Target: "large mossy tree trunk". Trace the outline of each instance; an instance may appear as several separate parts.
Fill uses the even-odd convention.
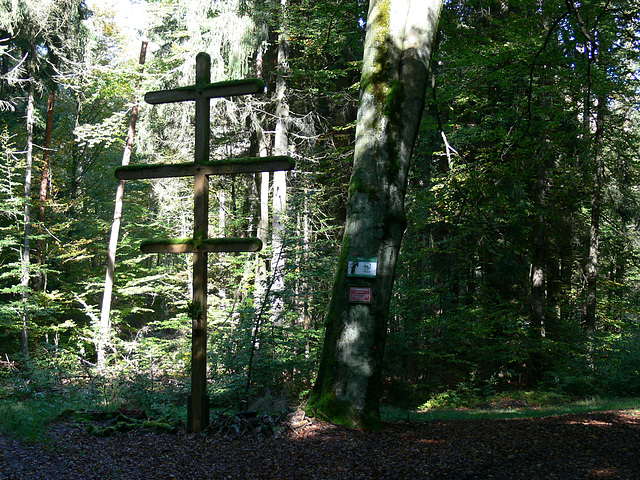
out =
[[[406,224],[404,204],[411,155],[422,115],[433,43],[443,0],[371,0],[368,13],[353,170],[349,186],[348,210],[343,241],[329,309],[326,320],[326,333],[318,376],[308,403],[308,410],[327,417],[337,423],[374,429],[380,427],[379,398],[382,384],[381,373],[389,308],[398,254]],[[348,276],[348,262],[351,257],[377,258],[376,277],[360,279]],[[371,289],[371,301],[367,303],[350,303],[350,286],[359,286]]]

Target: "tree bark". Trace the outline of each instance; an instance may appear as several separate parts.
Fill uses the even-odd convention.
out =
[[[531,276],[532,314],[533,312],[530,335],[534,338],[540,338],[545,336],[545,322],[546,284],[547,280],[546,269],[546,254],[545,227],[546,220],[545,215],[546,205],[547,175],[545,165],[540,165],[538,172],[536,195],[535,203],[538,210],[538,217],[534,229],[534,234],[533,249],[534,255]]]
[[[589,238],[589,248],[587,260],[585,267],[586,295],[584,322],[588,343],[588,358],[593,367],[593,357],[594,339],[597,317],[597,281],[599,264],[598,253],[599,253],[600,225],[602,209],[602,193],[604,177],[604,131],[608,109],[607,105],[608,97],[608,92],[594,82],[594,67],[599,64],[599,58],[602,51],[608,51],[608,45],[600,45],[601,36],[597,29],[600,18],[596,19],[594,24],[590,27],[581,13],[579,4],[575,4],[572,0],[566,0],[567,8],[574,14],[585,42],[583,54],[586,61],[586,88],[584,106],[583,126],[586,136],[590,128],[592,119],[591,115],[593,107],[595,123],[595,130],[592,137],[592,142],[588,149],[592,161],[594,180],[591,201],[591,212]],[[593,106],[592,95],[595,99],[595,109]]]
[[[262,172],[256,175],[256,180],[259,187],[259,218],[257,228],[257,235],[263,242],[266,245],[268,241],[269,219],[268,213],[270,174],[269,172]],[[259,122],[256,117],[253,121],[255,132],[256,151],[257,156],[264,157],[268,156],[268,152],[267,139],[264,132],[261,127]],[[257,78],[263,79],[263,57],[262,50],[259,49],[256,56],[256,60],[257,70],[256,74]]]
[[[284,276],[285,258],[283,242],[284,238],[284,229],[283,220],[286,212],[287,196],[287,177],[285,171],[275,171],[273,177],[272,210],[273,214],[272,233],[272,256],[271,267],[273,280],[271,289],[274,294],[274,298],[272,306],[273,318],[277,321],[281,315],[284,307],[281,292],[285,289]],[[289,49],[286,20],[287,0],[280,0],[281,8],[281,29],[278,38],[275,101],[277,119],[276,123],[274,143],[274,155],[279,156],[288,155],[288,140],[289,106],[286,92],[287,88],[286,79],[289,73],[288,57]]]
[[[35,59],[34,48],[29,53],[30,58],[28,64],[29,80],[27,110],[26,121],[26,131],[27,137],[24,194],[24,238],[23,249],[21,257],[21,275],[22,317],[21,347],[22,352],[25,356],[29,356],[29,329],[30,325],[29,298],[30,270],[31,270],[30,259],[31,212],[32,170],[33,172],[33,132],[35,120],[34,106],[35,88],[35,78],[34,74],[35,66]]]
[[[350,181],[346,225],[329,309],[326,320],[326,331],[322,357],[317,379],[307,408],[329,417],[333,422],[370,428],[379,428],[379,399],[381,388],[381,374],[389,308],[397,259],[406,223],[404,204],[411,155],[422,116],[432,48],[443,0],[371,0],[368,14],[353,171]],[[377,276],[354,281],[348,275],[349,257],[377,258]],[[350,303],[350,286],[360,286],[371,289],[371,303]]]
[[[594,153],[593,157],[595,174],[591,204],[591,210],[588,257],[585,271],[587,295],[585,310],[585,329],[589,342],[592,343],[596,328],[597,314],[597,296],[598,258],[600,234],[600,226],[602,206],[602,186],[604,174],[604,165],[602,141],[606,110],[606,100],[598,97],[598,103],[596,107],[596,130],[594,136]]]
[[[50,179],[50,174],[51,164],[50,157],[54,117],[55,99],[56,94],[55,90],[55,86],[52,86],[48,99],[46,121],[42,171],[41,178],[39,196],[38,220],[41,225],[44,225],[46,214],[46,204],[48,196],[48,187]],[[36,264],[42,265],[44,257],[44,242],[41,237],[37,242],[36,255],[37,253]],[[35,288],[36,291],[41,290],[44,282],[44,272],[40,271],[37,277]]]
[[[114,279],[115,261],[122,214],[124,191],[126,180],[120,180],[117,189],[116,193],[114,213],[108,250],[107,265],[98,337],[97,354],[97,364],[99,369],[103,369],[106,364],[106,350],[109,340],[111,329],[111,325],[110,314]],[[122,158],[121,165],[125,166],[129,164],[132,151],[138,114],[138,101],[135,97],[126,140],[126,144]],[[144,65],[146,57],[146,53],[148,41],[142,40],[139,61],[139,65]]]

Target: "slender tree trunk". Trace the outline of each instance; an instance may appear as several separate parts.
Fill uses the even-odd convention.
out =
[[[278,171],[273,173],[273,186],[272,205],[273,217],[272,246],[273,250],[271,266],[273,279],[272,291],[274,295],[273,307],[273,315],[276,320],[281,316],[284,307],[281,293],[285,287],[284,278],[285,256],[283,243],[284,237],[284,227],[283,222],[286,211],[287,197],[287,177],[285,171]],[[288,57],[289,49],[286,14],[287,0],[280,0],[281,8],[281,30],[278,37],[277,64],[275,97],[277,118],[274,142],[274,155],[279,156],[288,155],[288,134],[289,110],[286,79],[289,73]]]
[[[559,271],[560,283],[565,290],[569,292],[569,296],[578,296],[578,292],[576,286],[573,281],[574,275],[574,264],[575,254],[571,239],[575,231],[575,222],[572,214],[568,213],[563,216],[561,225],[563,234],[559,241]],[[558,319],[560,324],[566,324],[571,314],[571,309],[566,308],[564,304],[559,306]]]
[[[219,207],[218,212],[218,230],[220,237],[225,237],[226,221],[226,214],[227,204],[226,191],[222,187],[218,194]],[[225,184],[225,180],[224,176],[220,176],[221,184]]]
[[[546,251],[545,234],[545,210],[546,204],[545,200],[547,183],[546,174],[546,168],[541,164],[538,172],[536,197],[537,195],[536,203],[538,211],[538,218],[534,230],[534,256],[532,268],[531,288],[532,302],[532,311],[533,315],[530,334],[535,338],[540,338],[545,336],[545,314],[546,284],[547,280],[545,270]]]
[[[38,220],[41,225],[44,225],[46,214],[46,204],[48,196],[48,187],[50,179],[50,174],[51,166],[50,157],[54,117],[55,99],[56,96],[55,87],[52,87],[48,99],[46,121],[42,171],[41,178],[39,196],[39,201]],[[42,238],[37,240],[37,253],[36,264],[42,265],[44,258],[44,250],[45,246]],[[44,283],[44,273],[41,269],[36,280],[35,291],[41,290]]]
[[[260,172],[258,177],[259,181],[259,193],[260,213],[257,230],[258,239],[259,237],[265,246],[268,242],[269,222],[269,204],[270,176],[270,172]],[[255,280],[256,292],[255,298],[256,298],[255,304],[260,305],[263,300],[265,292],[265,281],[267,274],[267,257],[260,255],[257,263]],[[266,140],[264,133],[260,130],[257,138],[259,149],[259,156],[264,157],[268,156]]]
[[[589,342],[593,341],[596,328],[597,312],[597,289],[599,241],[600,237],[600,226],[602,207],[602,187],[604,172],[604,165],[602,144],[606,110],[606,100],[598,97],[598,103],[596,107],[596,131],[594,137],[594,154],[593,159],[595,172],[591,208],[591,216],[589,238],[589,249],[587,263],[585,267],[587,295],[585,310],[585,329]]]
[[[120,180],[117,188],[114,213],[108,250],[106,275],[101,312],[97,350],[97,360],[98,368],[103,369],[106,364],[106,350],[111,332],[111,326],[110,313],[114,278],[115,262],[117,246],[122,215],[125,180]],[[121,163],[124,167],[129,164],[132,151],[138,114],[138,102],[136,97],[132,110],[126,141],[126,145],[123,154]],[[147,40],[142,40],[139,62],[140,66],[145,64],[147,45]]]
[[[321,412],[336,422],[379,429],[379,398],[381,390],[381,372],[388,316],[397,259],[406,223],[404,204],[411,155],[422,116],[431,54],[443,0],[371,0],[368,13],[353,170],[350,182],[346,226],[326,323],[326,331],[321,364],[308,406],[310,410]],[[349,260],[355,257],[375,258],[377,262],[376,276],[360,279],[349,276]],[[358,295],[351,296],[351,286],[370,290],[370,298],[368,302]]]
[[[21,291],[23,307],[22,314],[22,321],[21,344],[22,351],[25,356],[29,356],[29,339],[30,317],[29,306],[30,262],[31,209],[32,174],[33,168],[33,132],[35,120],[34,107],[35,88],[34,67],[34,56],[33,50],[28,53],[30,57],[28,70],[30,74],[29,79],[26,125],[27,140],[26,151],[25,183],[24,188],[24,238],[23,249],[21,259]]]
[[[70,164],[69,179],[70,188],[69,192],[71,199],[77,199],[81,194],[80,184],[79,180],[81,177],[81,156],[78,147],[74,141],[71,147],[70,155],[71,159]],[[75,102],[74,123],[74,129],[79,127],[83,107],[82,102],[78,96]],[[72,211],[78,208],[74,206]]]
[[[262,241],[264,245],[268,245],[269,235],[269,208],[270,176],[270,172],[261,172],[255,174],[256,187],[258,191],[259,215],[257,225],[257,236]],[[255,270],[254,283],[255,288],[254,295],[254,303],[256,307],[255,311],[258,318],[262,315],[262,305],[265,300],[267,270],[267,259],[265,255],[261,253],[257,258]],[[269,153],[267,138],[263,130],[257,117],[252,114],[251,127],[255,131],[254,143],[255,154],[260,157],[266,157]],[[257,73],[256,71],[257,78],[263,78],[263,57],[262,50],[258,50],[256,57]],[[255,339],[258,332],[254,330],[253,334]],[[252,350],[256,346],[255,342],[252,342]]]
[[[269,219],[269,211],[268,207],[269,201],[269,192],[270,176],[269,172],[261,172],[260,175],[260,217],[258,225],[258,236],[263,242],[266,245],[268,241]]]
[[[268,207],[269,203],[269,196],[270,172],[262,172],[256,175],[256,180],[259,187],[259,218],[257,228],[257,235],[263,242],[266,245],[268,241],[269,221]],[[263,131],[257,118],[253,117],[257,155],[261,157],[268,157],[268,151],[267,140]],[[257,78],[263,78],[263,57],[262,50],[259,49],[256,56],[257,73],[256,71]]]
[[[56,95],[55,88],[52,88],[48,99],[46,121],[42,176],[41,179],[39,201],[40,199],[38,220],[44,223],[46,211],[46,203],[48,196],[48,190],[50,170],[50,155],[51,151],[54,117],[55,101]],[[41,251],[39,254],[41,258]]]
[[[310,210],[307,192],[309,191],[305,188],[304,192],[303,207],[303,223],[302,232],[303,248],[301,261],[305,264],[308,264],[310,256],[311,242],[311,228],[309,212]],[[302,317],[301,322],[303,326],[304,330],[309,330],[311,326],[309,311],[310,302],[308,277],[306,275],[302,277],[302,283],[301,288],[303,293],[302,298]],[[309,358],[310,352],[310,344],[308,338],[305,342],[305,358]]]

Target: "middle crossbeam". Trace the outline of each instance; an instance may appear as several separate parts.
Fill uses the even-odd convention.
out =
[[[116,168],[115,175],[118,180],[162,178],[194,176],[198,174],[207,175],[226,175],[289,170],[294,169],[294,160],[287,156],[277,156],[273,157],[255,157],[231,159],[221,161],[193,162],[173,164],[142,164],[130,165]]]
[[[172,103],[186,101],[195,101],[198,97],[205,98],[217,98],[260,93],[264,91],[265,87],[264,83],[258,79],[247,79],[223,82],[200,84],[172,89],[168,90],[147,92],[144,97],[145,101],[150,104]]]

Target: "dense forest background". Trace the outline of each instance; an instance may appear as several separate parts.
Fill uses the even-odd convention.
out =
[[[2,0],[0,7],[0,349],[1,375],[12,380],[0,388],[0,395],[25,394],[74,382],[90,383],[104,402],[126,394],[149,403],[160,391],[186,398],[190,360],[191,255],[141,254],[139,244],[147,238],[182,238],[192,235],[193,186],[187,178],[127,182],[108,323],[101,316],[117,185],[113,170],[122,163],[133,111],[137,114],[132,163],[188,162],[193,160],[193,105],[149,106],[140,100],[144,92],[193,84],[196,53],[204,51],[212,57],[212,81],[258,77],[269,87],[265,95],[212,102],[212,159],[287,153],[296,159],[296,169],[286,175],[260,174],[211,178],[210,236],[260,236],[268,246],[259,253],[210,255],[208,363],[212,401],[222,403],[267,396],[303,401],[315,377],[344,219],[353,151],[367,5],[365,0],[151,0],[138,2],[133,30],[117,20],[120,7],[75,0]],[[407,227],[398,267],[385,353],[385,403],[405,408],[444,405],[461,406],[506,390],[538,390],[563,396],[640,395],[640,262],[639,118],[640,16],[634,0],[449,0],[442,12],[424,118],[415,150],[407,198]],[[140,49],[147,48],[143,66]]]

